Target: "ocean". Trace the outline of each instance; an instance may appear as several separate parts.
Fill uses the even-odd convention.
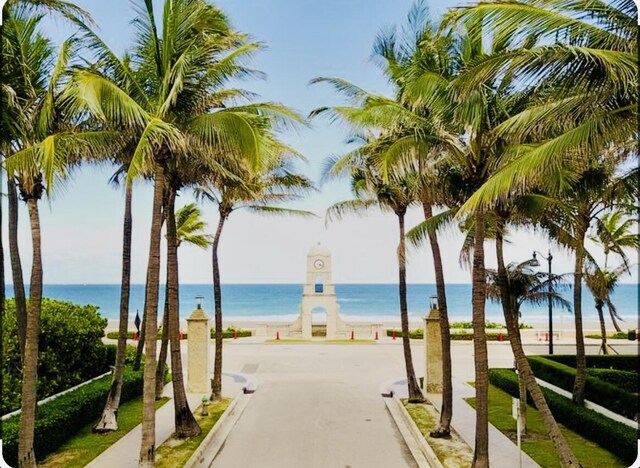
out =
[[[298,315],[302,292],[302,284],[223,284],[222,290],[223,313],[226,321],[292,321]],[[394,284],[336,284],[335,288],[342,315],[350,321],[397,321],[399,317],[399,304],[398,287]],[[77,303],[98,305],[101,316],[110,319],[118,319],[120,285],[49,285],[44,286],[43,296]],[[622,329],[638,327],[638,284],[621,284],[615,290],[613,301],[625,322],[621,323]],[[471,321],[471,284],[451,284],[446,287],[450,321]],[[180,314],[185,319],[195,307],[195,296],[204,295],[204,307],[209,313],[213,313],[213,289],[211,284],[185,284],[180,286]],[[408,304],[410,316],[416,319],[424,316],[428,309],[429,297],[435,294],[435,284],[409,284],[408,289]],[[522,323],[543,324],[548,318],[548,310],[546,304],[538,307],[526,305],[522,308]],[[142,315],[144,299],[144,284],[135,284],[131,286],[130,305],[130,320],[134,318],[137,310]],[[584,287],[583,296],[583,319],[586,323],[598,321],[591,293]],[[487,300],[486,315],[487,320],[503,323],[501,305]],[[560,310],[554,306],[554,320],[568,323],[574,319],[570,312]],[[567,288],[563,295],[572,303],[572,289]],[[314,316],[314,320],[322,321],[323,315],[319,310]],[[164,289],[162,285],[159,304],[162,311]],[[13,297],[12,287],[7,285],[7,297]]]

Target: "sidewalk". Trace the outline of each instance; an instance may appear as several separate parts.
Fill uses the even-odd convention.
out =
[[[452,377],[453,393],[453,412],[452,425],[455,430],[473,450],[475,445],[475,421],[476,417],[475,410],[463,399],[475,396],[475,389],[462,380]],[[489,450],[490,466],[494,468],[512,468],[518,465],[518,452],[517,447],[512,441],[489,423]],[[407,398],[406,380],[393,383],[390,389],[400,398]],[[442,401],[442,394],[430,394],[425,395],[430,402],[439,412]],[[522,467],[529,468],[535,468],[540,466],[523,451],[522,456]]]
[[[134,468],[138,467],[141,438],[142,425],[140,424],[133,429],[86,466],[90,468],[104,468],[109,467],[130,468]],[[174,406],[172,401],[169,401],[156,411],[156,448],[170,437],[174,430]],[[194,411],[201,401],[202,395],[198,394],[187,394],[187,399],[191,410]],[[173,395],[172,383],[168,383],[164,388],[163,395],[172,399]]]
[[[124,468],[134,468],[138,467],[142,428],[141,423],[87,465],[88,468],[109,468],[113,467]],[[174,431],[174,403],[170,400],[156,411],[156,448],[166,441]],[[233,396],[240,390],[243,383],[235,382],[233,376],[223,375],[223,393],[228,396]],[[190,408],[193,412],[201,404],[202,394],[187,393],[187,399]],[[163,395],[172,399],[173,395],[172,382],[164,386]]]

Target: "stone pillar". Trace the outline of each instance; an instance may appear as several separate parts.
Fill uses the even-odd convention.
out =
[[[440,321],[440,312],[436,309],[431,309],[428,315],[424,320],[424,338],[425,360],[425,375],[423,385],[423,389],[428,393],[442,393],[443,378],[442,371],[442,351]]]
[[[203,309],[197,308],[187,320],[188,350],[187,393],[196,393],[208,396],[211,392],[210,375],[210,365],[211,361],[210,356],[211,343],[210,332],[210,319],[205,313]]]

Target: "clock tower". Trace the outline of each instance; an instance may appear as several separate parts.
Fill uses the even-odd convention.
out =
[[[307,269],[306,282],[303,289],[303,295],[300,307],[300,316],[292,326],[292,331],[300,331],[303,339],[312,339],[312,309],[323,308],[326,312],[326,339],[333,339],[339,338],[346,334],[346,327],[339,314],[339,305],[336,298],[335,289],[331,279],[331,252],[319,243],[310,249],[307,255]]]

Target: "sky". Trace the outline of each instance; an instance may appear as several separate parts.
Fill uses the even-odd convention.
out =
[[[220,0],[215,3],[226,12],[237,29],[264,43],[266,47],[257,54],[251,66],[266,73],[267,79],[244,82],[242,86],[260,95],[260,100],[282,102],[304,115],[321,106],[343,104],[341,98],[327,85],[308,85],[311,79],[321,76],[345,78],[372,92],[391,95],[391,86],[370,58],[373,41],[382,29],[403,24],[412,0],[242,0]],[[392,283],[397,281],[397,221],[392,214],[374,212],[364,217],[325,223],[325,212],[328,205],[351,198],[348,180],[328,183],[295,207],[312,211],[318,216],[312,219],[266,217],[239,211],[233,214],[225,228],[219,249],[223,283],[303,283],[306,253],[317,241],[329,248],[333,256],[333,280],[338,283]],[[41,209],[42,245],[45,284],[114,284],[120,282],[124,191],[109,185],[108,181],[115,167],[103,166],[81,168],[51,202],[43,200]],[[348,131],[344,126],[315,118],[308,128],[282,135],[282,139],[302,152],[309,161],[298,168],[317,182],[323,162],[328,156],[345,153]],[[134,13],[128,0],[76,0],[77,4],[91,13],[99,26],[99,33],[114,50],[124,53],[133,36],[130,22]],[[144,283],[147,263],[152,189],[148,182],[134,185],[132,282]],[[572,271],[573,258],[568,253],[553,245],[540,233],[518,231],[511,234],[505,254],[508,261],[525,261],[536,250],[546,253],[551,247],[556,273]],[[180,280],[184,283],[209,283],[212,277],[210,252],[186,245],[180,247]],[[440,236],[446,281],[453,283],[471,283],[470,270],[459,265],[458,256],[463,238],[456,229],[449,229]],[[409,249],[408,278],[409,283],[433,283],[434,277],[428,246]],[[26,210],[21,206],[20,243],[25,278],[29,277],[31,250]],[[73,31],[61,20],[49,19],[43,32],[58,43]],[[440,15],[460,2],[438,0],[428,2],[432,15]],[[216,210],[211,203],[202,206],[211,233],[217,221]],[[407,214],[407,227],[422,221],[420,210],[414,209]],[[194,200],[191,193],[183,192],[177,201],[178,207]],[[487,266],[494,266],[493,244],[487,242]],[[624,282],[638,282],[636,273]],[[159,12],[162,1],[154,0]]]

